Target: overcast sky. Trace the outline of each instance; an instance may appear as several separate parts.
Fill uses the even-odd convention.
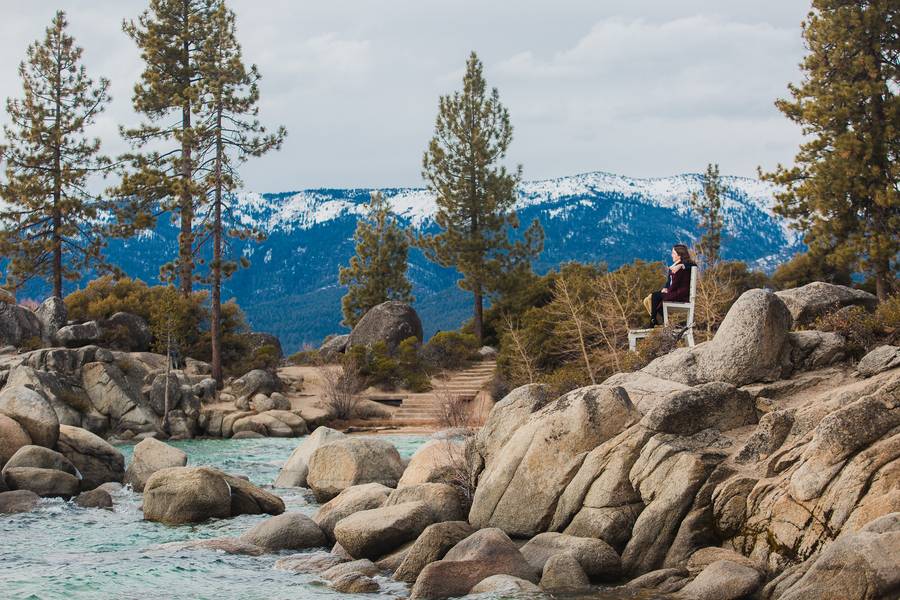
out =
[[[508,159],[523,164],[527,180],[600,170],[644,178],[702,171],[708,162],[719,162],[723,173],[755,177],[757,165],[768,168],[793,158],[801,133],[773,107],[773,101],[786,93],[787,82],[800,80],[798,64],[804,54],[799,25],[809,9],[809,0],[759,0],[752,2],[713,0],[452,0],[231,0],[246,60],[257,64],[263,76],[261,118],[267,125],[285,124],[290,134],[281,152],[250,162],[243,170],[246,188],[256,191],[282,191],[316,187],[421,186],[421,156],[433,130],[439,95],[458,89],[468,51],[476,50],[484,63],[488,85],[498,87],[516,130]],[[40,37],[56,9],[65,9],[91,76],[111,78],[114,100],[94,130],[112,155],[124,150],[116,126],[138,122],[131,108],[131,90],[142,68],[137,49],[121,30],[122,20],[134,18],[147,6],[146,0],[0,0],[0,83],[3,97],[21,94],[16,69],[29,42]]]

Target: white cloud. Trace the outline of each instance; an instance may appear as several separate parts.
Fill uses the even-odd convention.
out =
[[[801,135],[771,104],[799,77],[797,65],[803,54],[799,24],[809,8],[809,0],[760,0],[752,4],[713,0],[632,0],[626,4],[583,0],[519,0],[514,4],[501,0],[330,0],[326,2],[231,0],[246,60],[257,64],[263,76],[260,118],[269,125],[286,124],[290,133],[282,152],[249,162],[242,172],[248,188],[264,192],[321,186],[418,185],[422,153],[431,134],[439,95],[458,89],[466,56],[475,48],[483,60],[489,85],[498,87],[516,128],[510,159],[524,164],[526,178],[544,178],[591,170],[607,170],[635,176],[660,176],[703,169],[707,161],[720,161],[723,172],[754,176],[756,166],[790,161]],[[6,2],[0,28],[0,88],[3,96],[19,94],[16,68],[28,43],[41,35],[57,7],[68,11],[72,32],[85,50],[85,61],[91,74],[112,79],[114,102],[92,132],[103,137],[105,149],[112,155],[123,150],[116,125],[137,123],[130,104],[132,88],[142,68],[137,50],[121,30],[121,20],[136,17],[147,5],[146,0],[58,0],[54,2]]]

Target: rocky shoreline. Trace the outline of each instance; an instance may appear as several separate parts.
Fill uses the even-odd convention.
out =
[[[105,356],[103,349],[50,350],[20,355],[0,395],[3,482],[17,491],[0,493],[0,512],[26,508],[31,495],[77,496],[113,480],[144,488],[144,519],[176,524],[248,513],[274,515],[237,537],[179,543],[155,550],[202,548],[253,555],[304,551],[277,558],[276,569],[319,574],[333,589],[346,593],[375,592],[384,573],[410,585],[410,598],[440,599],[482,592],[587,590],[591,584],[614,585],[682,598],[792,600],[830,598],[889,599],[900,589],[900,347],[880,346],[854,364],[842,335],[793,327],[808,323],[824,300],[829,310],[870,301],[858,292],[821,283],[816,290],[748,291],[736,302],[713,340],[660,357],[643,369],[554,398],[544,385],[524,385],[496,404],[481,430],[436,436],[405,464],[391,443],[318,427],[295,449],[270,491],[215,469],[188,465],[185,454],[153,438],[141,441],[127,470],[119,452],[95,434],[63,422],[54,403],[22,382],[26,375],[49,390],[48,377],[37,365],[81,364],[68,372],[119,369],[132,354]],[[311,517],[286,510],[274,491],[287,486],[307,487],[322,507]]]

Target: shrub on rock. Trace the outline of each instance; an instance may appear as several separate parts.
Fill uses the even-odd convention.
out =
[[[330,500],[349,487],[365,483],[378,483],[394,488],[402,476],[404,467],[399,454],[394,446],[387,441],[373,438],[345,438],[321,446],[314,451],[309,459],[307,480],[318,501],[323,502]]]

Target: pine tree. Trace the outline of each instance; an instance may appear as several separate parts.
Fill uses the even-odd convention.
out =
[[[473,51],[468,60],[462,90],[440,98],[434,136],[423,158],[423,176],[437,197],[436,222],[441,232],[421,236],[417,242],[428,258],[442,265],[455,267],[462,276],[460,287],[474,294],[474,332],[480,344],[483,337],[483,304],[485,295],[490,295],[508,282],[508,274],[518,269],[530,268],[530,260],[542,250],[543,232],[536,219],[518,241],[510,239],[511,230],[519,229],[519,221],[513,206],[516,199],[516,189],[521,177],[521,166],[512,174],[500,163],[505,157],[513,132],[507,109],[502,105],[496,88],[487,94],[482,64]]]
[[[144,115],[148,120],[135,128],[122,128],[121,133],[136,151],[121,157],[130,167],[113,193],[120,198],[118,232],[125,235],[152,226],[159,212],[170,212],[180,223],[178,259],[161,267],[161,278],[170,281],[177,278],[183,296],[190,295],[194,278],[194,219],[197,202],[203,191],[198,163],[200,155],[209,148],[209,133],[196,120],[207,81],[200,62],[208,41],[215,0],[150,0],[150,7],[135,21],[125,21],[122,29],[138,45],[145,65],[139,81],[134,87],[133,106],[135,111]]]
[[[37,41],[28,47],[25,60],[19,68],[24,93],[21,99],[8,99],[6,107],[11,122],[3,128],[8,144],[0,149],[6,164],[7,181],[1,192],[7,205],[0,210],[0,253],[8,259],[7,284],[14,289],[35,276],[51,280],[54,296],[63,297],[63,279],[77,279],[85,268],[103,265],[101,251],[105,245],[96,223],[100,201],[85,190],[90,175],[106,167],[109,161],[100,155],[100,140],[88,138],[85,132],[109,102],[109,81],[102,78],[95,84],[80,63],[83,51],[66,32],[67,24],[65,13],[59,10],[54,17],[42,41]]]
[[[875,276],[877,296],[884,299],[896,285],[897,256],[900,251],[900,199],[897,156],[900,151],[900,102],[897,95],[900,70],[900,5],[894,0],[814,0],[802,32],[809,52],[801,64],[805,76],[799,85],[789,85],[791,98],[777,101],[776,106],[791,120],[801,125],[807,141],[801,145],[793,167],[780,166],[762,177],[784,187],[777,197],[777,213],[795,219],[797,228],[806,233],[805,241],[815,255],[826,256],[833,267],[850,264]]]
[[[203,129],[208,132],[212,143],[209,153],[197,162],[200,171],[205,173],[205,192],[207,200],[208,216],[203,225],[206,234],[196,242],[199,249],[211,238],[213,256],[207,281],[211,287],[211,319],[212,373],[218,384],[222,383],[222,323],[221,290],[223,279],[230,277],[239,266],[238,261],[226,260],[226,233],[232,237],[263,239],[262,231],[240,226],[233,217],[234,190],[240,185],[237,167],[250,157],[257,157],[280,146],[287,132],[282,126],[270,135],[257,119],[259,95],[258,83],[260,76],[256,66],[245,67],[241,47],[236,38],[235,14],[220,0],[215,5],[209,21],[209,36],[203,47],[199,63],[207,84],[200,109]],[[247,266],[247,259],[242,257],[241,266]]]
[[[384,301],[393,300],[412,303],[411,285],[406,276],[409,242],[406,233],[391,216],[389,205],[380,192],[373,192],[367,208],[367,216],[358,222],[354,235],[356,253],[350,260],[349,267],[340,267],[339,280],[342,285],[348,286],[348,292],[341,300],[345,326],[353,327],[368,310]]]
[[[720,177],[718,164],[709,164],[703,178],[703,196],[693,193],[691,199],[691,206],[698,216],[699,226],[703,233],[698,243],[700,252],[706,259],[709,264],[715,264],[720,259],[721,241],[721,236],[724,225],[721,209],[724,190]]]

